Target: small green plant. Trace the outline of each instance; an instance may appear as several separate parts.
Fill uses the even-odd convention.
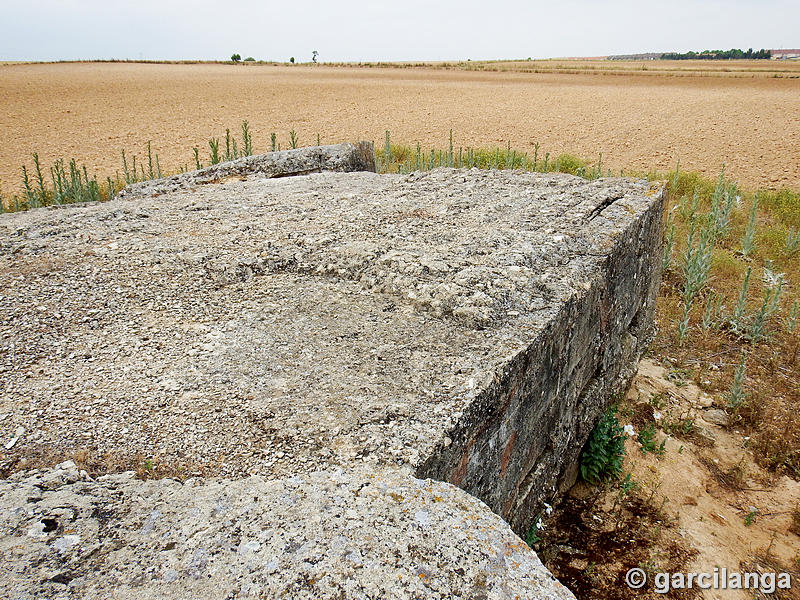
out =
[[[596,167],[592,171],[590,175],[590,179],[597,179],[603,177],[602,170],[602,152],[599,153],[598,161]]]
[[[696,220],[692,220],[689,229],[682,267],[682,273],[684,280],[684,302],[689,305],[692,299],[704,288],[708,281],[711,267],[714,244],[714,235],[713,222],[709,221],[707,226],[698,231]]]
[[[746,368],[746,353],[742,352],[741,358],[739,364],[736,369],[732,383],[727,398],[729,408],[734,409],[738,408],[744,402],[745,396],[743,385]]]
[[[675,171],[674,171],[670,180],[669,190],[671,195],[674,191],[675,193],[679,187],[680,183],[680,177],[681,173],[680,168],[680,159],[678,159],[676,165]]]
[[[38,186],[39,202],[42,206],[46,205],[48,198],[48,194],[45,188],[44,179],[42,175],[40,163],[39,158],[37,153],[33,153],[33,157]],[[58,199],[55,200],[58,202]]]
[[[277,136],[278,135],[274,132],[270,134],[271,144],[271,151],[274,152],[278,149]]]
[[[667,380],[673,383],[678,387],[684,387],[689,379],[692,377],[692,370],[688,368],[684,368],[670,367],[667,372],[666,375]]]
[[[237,158],[235,150],[235,140],[233,140],[234,147],[234,151],[232,151],[232,139],[230,129],[226,129],[225,144],[225,148],[224,161],[231,161]]]
[[[156,172],[154,169],[154,163],[152,151],[151,147],[151,143],[149,140],[147,143],[148,162],[149,172],[149,176],[150,180],[155,179],[156,177]]]
[[[210,159],[211,165],[215,165],[221,162],[219,151],[219,146],[220,140],[217,138],[212,138],[209,140],[210,154]]]
[[[651,560],[649,561],[641,562],[637,563],[637,567],[645,571],[649,576],[653,576],[660,569],[657,563]]]
[[[251,156],[253,152],[252,143],[252,136],[250,132],[248,121],[245,119],[242,123],[242,136],[244,149],[243,152],[243,156]]]
[[[744,518],[744,524],[748,527],[753,525],[756,519],[758,511],[756,507],[750,506],[748,512]]]
[[[715,293],[712,289],[708,295],[701,322],[701,328],[705,331],[713,326],[715,314]]]
[[[800,252],[800,229],[792,228],[788,229],[786,240],[784,246],[784,252],[789,256],[793,256],[799,252]]]
[[[622,471],[622,466],[625,454],[625,435],[623,427],[618,423],[616,407],[611,407],[601,418],[590,435],[589,439],[582,452],[580,463],[580,472],[583,479],[589,483],[596,485],[605,480],[618,477]]]
[[[633,491],[639,489],[639,483],[633,479],[631,473],[627,473],[624,479],[619,484],[621,495],[625,496],[629,495]]]
[[[667,450],[667,439],[663,440],[660,444],[656,444],[656,435],[658,432],[654,425],[649,425],[641,430],[637,438],[641,447],[642,454],[647,454],[649,451],[662,457]]]
[[[633,479],[631,473],[626,473],[625,477],[619,483],[618,489],[612,509],[616,522],[615,529],[618,529],[624,520],[625,508],[625,502],[632,493],[640,487],[638,482]]]
[[[692,299],[691,297],[684,301],[684,306],[682,315],[680,320],[678,323],[677,331],[678,343],[681,344],[688,334],[689,329],[690,313],[692,306]]]
[[[714,239],[722,239],[726,237],[730,228],[730,218],[732,210],[739,198],[737,191],[737,187],[735,183],[728,183],[725,179],[725,165],[724,164],[712,197],[711,225]]]
[[[295,130],[291,130],[289,134],[290,136],[290,145],[292,149],[296,149],[298,146],[298,141],[297,134]]]
[[[122,153],[123,169],[125,178],[126,185],[136,181],[135,158],[134,160],[133,169],[133,173],[129,172],[125,151],[123,148]]]
[[[687,203],[687,196],[682,196],[680,204],[680,215],[683,221],[687,222],[691,222],[694,218],[699,206],[700,194],[699,188],[695,187],[691,201]]]
[[[689,415],[689,413],[682,413],[677,420],[668,419],[663,422],[663,429],[667,434],[674,435],[689,435],[695,430],[694,420]]]
[[[651,395],[648,402],[652,407],[658,410],[662,409],[666,406],[667,400],[666,394],[662,392],[663,393],[656,393]]]
[[[557,157],[556,162],[555,171],[581,176],[586,176],[586,163],[578,157],[570,154],[562,154]]]
[[[448,167],[454,167],[453,136],[453,131],[454,130],[450,129],[449,134],[449,146],[447,162]],[[509,141],[507,156],[508,158],[510,151],[510,143]],[[508,165],[508,159],[507,162]]]
[[[747,225],[743,236],[741,240],[741,254],[746,257],[752,253],[755,247],[755,241],[754,243],[756,229],[758,202],[758,193],[754,197]]]
[[[534,525],[532,525],[527,534],[525,540],[527,545],[532,548],[541,540],[541,538],[538,531]]]
[[[38,207],[39,205],[30,185],[29,179],[26,166],[24,164],[22,167],[23,181],[24,192],[28,207],[33,208]]]
[[[793,303],[786,320],[786,326],[789,333],[794,333],[797,326],[799,308],[797,299]]]
[[[783,289],[784,279],[784,274],[776,274],[768,269],[764,269],[764,281],[767,289],[766,289],[762,303],[760,307],[752,317],[749,329],[746,334],[746,337],[753,342],[758,342],[766,337],[766,327],[768,320],[779,310],[779,304]]]
[[[544,528],[541,512],[534,520],[526,536],[525,540],[528,546],[532,548],[542,539],[540,533]]]
[[[384,148],[383,155],[383,159],[384,171],[392,161],[392,151],[390,137],[390,133],[387,129],[385,132]]]
[[[747,298],[750,279],[752,272],[752,268],[748,266],[737,300],[737,302],[730,320],[730,324],[733,330],[739,332],[745,330],[745,319],[747,304]]]

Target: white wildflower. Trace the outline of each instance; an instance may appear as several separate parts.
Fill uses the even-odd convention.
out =
[[[634,427],[630,424],[626,425],[625,425],[623,429],[626,434],[631,437],[635,436],[636,434]]]

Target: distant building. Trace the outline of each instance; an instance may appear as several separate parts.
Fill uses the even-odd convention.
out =
[[[771,59],[800,59],[800,49],[771,49]]]

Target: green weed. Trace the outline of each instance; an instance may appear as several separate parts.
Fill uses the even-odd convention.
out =
[[[745,233],[741,240],[741,249],[742,255],[746,257],[752,254],[754,247],[754,243],[757,219],[758,199],[758,195],[756,194],[753,200]]]
[[[242,129],[243,151],[243,156],[251,156],[253,152],[252,140],[252,136],[249,129],[249,125],[247,120],[243,120],[241,127]]]
[[[744,387],[743,386],[746,367],[746,354],[742,351],[740,362],[736,369],[731,387],[727,395],[728,407],[732,409],[736,409],[742,405],[745,399]]]
[[[583,479],[589,483],[596,484],[608,479],[618,477],[622,471],[622,466],[625,454],[624,446],[626,435],[616,416],[616,407],[611,407],[601,418],[590,435],[589,439],[583,449],[580,461],[580,472]]]
[[[666,440],[664,440],[659,444],[656,443],[657,430],[654,425],[651,424],[644,428],[640,431],[637,438],[639,442],[642,453],[643,454],[650,452],[660,456],[664,454],[666,450]]]
[[[220,142],[219,138],[212,138],[208,141],[210,149],[210,164],[215,165],[221,162],[221,159],[219,153],[219,146]]]

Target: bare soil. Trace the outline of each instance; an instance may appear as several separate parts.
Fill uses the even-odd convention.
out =
[[[0,184],[5,191],[19,189],[22,163],[32,164],[31,153],[38,152],[45,166],[57,158],[75,158],[103,177],[121,169],[121,150],[142,157],[150,140],[165,172],[194,164],[191,148],[196,145],[207,158],[209,137],[224,137],[226,127],[237,133],[242,119],[250,122],[257,153],[268,150],[270,132],[277,132],[283,147],[288,147],[288,131],[297,131],[301,145],[339,141],[361,139],[381,140],[387,128],[396,142],[444,148],[453,129],[456,147],[511,146],[532,153],[536,142],[553,157],[565,151],[593,160],[602,152],[604,165],[614,170],[669,170],[679,159],[683,167],[714,175],[725,162],[730,177],[749,187],[800,187],[800,64],[774,61],[750,61],[758,64],[623,63],[600,61],[529,63],[525,61],[411,68],[181,64],[85,63],[0,65]]]
[[[577,483],[546,524],[538,550],[544,562],[579,598],[632,599],[664,597],[656,593],[652,581],[642,590],[630,590],[623,581],[628,568],[643,567],[652,577],[659,572],[713,572],[715,567],[742,572],[791,573],[793,588],[767,596],[738,590],[672,590],[668,597],[681,598],[748,600],[755,598],[800,599],[800,539],[796,514],[800,507],[800,485],[796,480],[765,471],[754,461],[740,430],[721,427],[703,419],[713,400],[691,381],[673,381],[666,370],[645,358],[620,410],[620,422],[633,424],[637,434],[649,425],[658,429],[656,444],[664,443],[664,453],[643,452],[635,437],[628,439],[624,469],[636,486],[625,494],[617,481],[600,488]]]

